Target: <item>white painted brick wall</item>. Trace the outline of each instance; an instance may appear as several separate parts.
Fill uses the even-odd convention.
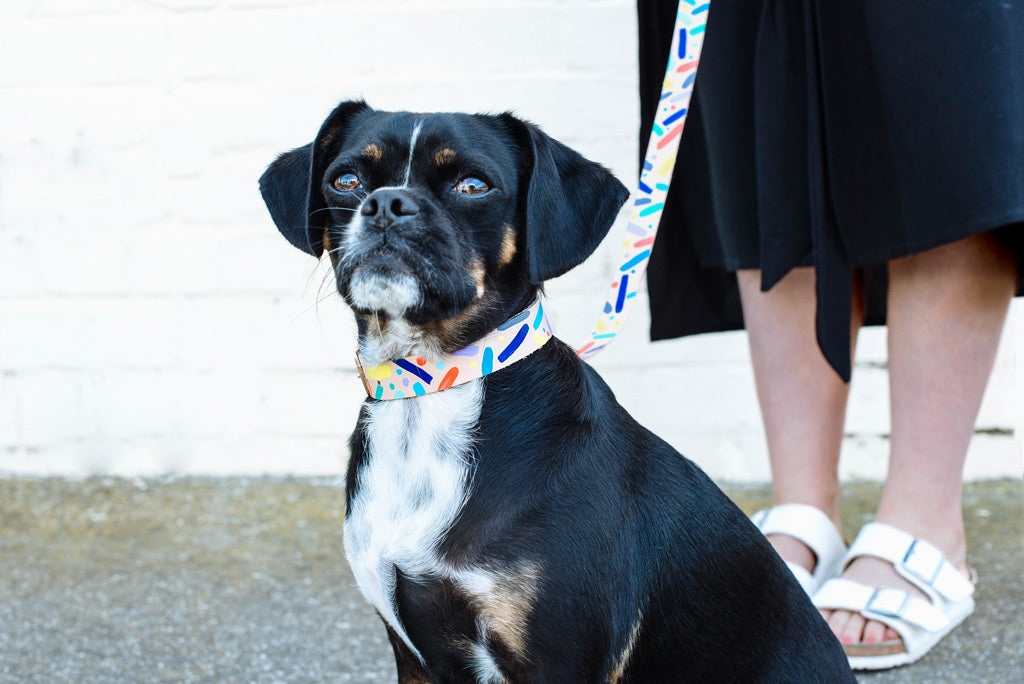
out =
[[[352,328],[347,311],[321,288],[326,272],[277,236],[259,197],[255,180],[276,154],[310,140],[324,116],[340,98],[364,97],[380,109],[515,111],[581,152],[610,166],[628,184],[635,174],[637,119],[635,18],[633,0],[3,0],[0,4],[0,473],[340,473],[361,393],[351,364]],[[647,319],[642,301],[624,337],[595,362],[629,410],[717,477],[738,480],[767,479],[764,447],[743,334],[707,336],[651,345],[646,339]],[[880,477],[884,470],[887,411],[883,330],[866,331],[851,400],[844,476]],[[615,258],[618,227],[593,260],[549,287],[554,322],[565,339],[580,340],[595,314]],[[1003,430],[1021,426],[1022,382],[1013,395],[1013,349],[1024,345],[1024,318],[1017,304],[1016,333],[1005,345],[978,426]],[[1019,444],[1007,437],[982,435],[973,444],[967,471],[977,477],[1021,473]],[[669,372],[683,391],[677,396],[649,396],[657,374]]]

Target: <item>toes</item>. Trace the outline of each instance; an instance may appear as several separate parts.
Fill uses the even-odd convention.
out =
[[[883,623],[871,620],[865,624],[863,631],[863,643],[868,644],[874,644],[889,640],[888,633],[891,632],[895,633]]]
[[[832,631],[842,644],[873,644],[897,640],[901,638],[897,632],[883,623],[876,621],[868,620],[859,614],[840,610],[829,611],[821,609],[820,613],[827,623]]]
[[[832,612],[827,621],[830,628],[836,637],[842,642],[847,625],[853,614],[848,611],[837,610]]]
[[[861,643],[863,638],[863,632],[866,621],[864,617],[857,613],[849,613],[849,618],[839,636],[841,643],[846,644],[852,644]]]

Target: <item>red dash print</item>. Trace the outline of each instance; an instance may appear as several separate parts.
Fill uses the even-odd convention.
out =
[[[594,346],[594,342],[590,341],[576,352],[578,356],[583,354],[589,350],[590,348]]]
[[[657,144],[657,148],[660,149],[664,147],[680,134],[683,128],[683,125],[679,125],[672,129],[662,137],[662,138]]]
[[[633,247],[642,247],[650,245],[654,243],[656,237],[650,237],[638,241],[633,244]]]
[[[425,359],[418,357],[415,360],[417,364],[421,366],[425,366],[427,362],[426,359]]]
[[[677,73],[684,73],[696,67],[698,63],[696,60],[679,65],[676,70]]]
[[[459,372],[457,367],[452,367],[443,378],[438,387],[438,391],[445,390],[452,386],[459,373]]]

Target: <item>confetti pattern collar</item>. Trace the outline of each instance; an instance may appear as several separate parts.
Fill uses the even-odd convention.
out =
[[[707,1],[679,0],[672,45],[658,108],[647,148],[630,219],[622,245],[624,250],[616,277],[606,298],[602,313],[586,341],[576,352],[582,358],[588,358],[609,344],[621,328],[634,302],[651,253],[675,163],[678,147],[689,106],[704,36],[709,7]]]
[[[356,363],[365,389],[370,399],[383,400],[400,399],[438,392],[483,377],[510,365],[528,356],[541,347],[551,338],[552,332],[541,302],[538,298],[528,309],[514,316],[480,340],[441,360],[429,360],[415,356],[392,360],[380,365],[363,368],[357,352]]]

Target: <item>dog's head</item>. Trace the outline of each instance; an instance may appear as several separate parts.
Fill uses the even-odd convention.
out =
[[[327,118],[313,142],[280,156],[259,179],[262,195],[278,228],[292,244],[315,256],[329,253],[340,294],[356,312],[362,345],[371,346],[382,359],[408,355],[435,356],[456,351],[531,303],[543,281],[564,273],[587,258],[607,232],[628,192],[607,170],[511,115],[423,114],[374,111],[362,102],[343,102]]]

